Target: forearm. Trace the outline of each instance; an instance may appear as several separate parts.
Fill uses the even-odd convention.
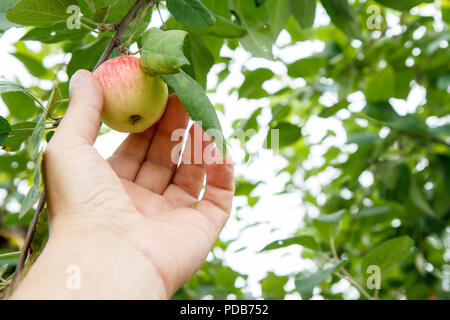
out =
[[[75,234],[51,236],[46,247],[42,253],[13,294],[11,299],[162,299],[167,298],[164,285],[153,265],[129,243],[112,234],[105,232],[98,232],[94,234],[87,232]]]

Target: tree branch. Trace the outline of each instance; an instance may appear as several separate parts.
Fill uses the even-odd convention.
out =
[[[33,218],[29,226],[22,249],[20,255],[16,268],[13,279],[17,279],[23,271],[25,262],[33,239],[36,231],[36,227],[39,216],[45,205],[46,200],[45,191],[43,191],[40,196]]]
[[[372,297],[367,291],[363,289],[355,279],[353,279],[346,269],[342,266],[339,270],[340,271],[336,271],[336,275],[337,275],[341,278],[345,279],[351,283],[359,292],[369,300],[376,300],[376,298]],[[330,240],[330,246],[334,259],[337,263],[341,261],[337,253],[337,251],[335,247],[334,240],[332,237]],[[341,271],[342,273],[338,272]]]
[[[101,57],[94,68],[93,71],[97,69],[99,65],[100,65],[107,60],[113,51],[115,47],[120,46],[120,41],[126,31],[128,26],[131,21],[136,15],[141,6],[149,0],[138,0],[123,19],[117,26],[117,29],[116,33],[112,39],[103,53]]]
[[[433,143],[440,144],[445,146],[450,147],[450,143],[438,137],[434,136],[416,133],[404,130],[396,129],[392,124],[383,122],[376,119],[370,117],[361,112],[354,112],[353,114],[358,117],[374,122],[378,124],[384,125],[388,127],[392,130],[396,131],[402,135],[407,136],[416,140],[420,140]]]
[[[121,39],[126,31],[129,24],[136,15],[138,11],[149,0],[137,0],[136,2],[127,14],[117,26],[116,32],[94,68],[93,71],[97,69],[97,67],[107,60],[115,48],[120,45]],[[45,205],[46,200],[45,191],[43,191],[40,196],[39,201],[32,220],[29,226],[27,233],[16,268],[13,279],[18,279],[23,271],[24,267],[32,241],[36,231],[36,227],[39,216]],[[153,4],[149,9],[153,8]]]

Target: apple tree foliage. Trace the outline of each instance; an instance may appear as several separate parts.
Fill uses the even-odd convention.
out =
[[[446,299],[450,297],[450,49],[450,0],[443,0],[154,0],[145,2],[128,26],[120,46],[115,48],[111,56],[127,53],[132,43],[139,47],[142,67],[150,74],[158,74],[179,95],[191,117],[208,129],[221,130],[216,112],[225,113],[235,106],[223,101],[214,108],[206,94],[208,75],[215,66],[219,85],[230,75],[231,67],[239,68],[245,80],[228,93],[248,102],[250,117],[233,122],[233,129],[253,130],[271,142],[272,129],[279,129],[279,147],[261,143],[259,149],[273,149],[286,165],[275,173],[286,178],[280,194],[298,193],[305,216],[302,223],[290,237],[273,241],[260,239],[260,254],[282,250],[290,254],[299,247],[302,259],[315,267],[291,266],[296,271],[288,274],[269,272],[260,282],[261,296],[247,289],[247,276],[231,268],[221,258],[233,241],[218,241],[212,255],[197,274],[176,294],[175,298],[227,297],[281,299],[291,294],[306,299],[320,295],[327,299],[359,298],[364,299]],[[40,162],[44,141],[50,139],[67,106],[68,80],[78,68],[93,69],[114,35],[117,26],[137,0],[3,0],[0,4],[0,34],[11,28],[24,28],[24,34],[9,53],[24,65],[33,81],[26,88],[18,81],[0,80],[0,95],[8,111],[0,120],[0,190],[0,288],[8,282],[14,269],[26,229],[32,218],[42,184]],[[236,196],[245,200],[246,205],[238,206],[232,219],[241,219],[241,210],[259,206],[258,186],[267,184],[241,176],[236,178]],[[47,229],[45,210],[39,220],[28,263],[32,263],[45,244]],[[244,69],[227,52],[244,49],[263,66],[278,66]],[[313,122],[335,124],[319,140],[312,139],[307,129]],[[240,144],[246,152],[245,165],[250,167],[258,155],[247,150],[246,144],[258,142],[251,135]],[[160,28],[149,28],[150,19],[164,18]],[[290,50],[295,60],[284,61],[280,50]],[[302,48],[317,43],[321,49],[305,54]],[[337,143],[336,137],[343,130],[346,143]],[[30,41],[39,42],[38,50],[30,49]],[[68,28],[69,23],[79,23],[80,28]],[[59,62],[49,65],[45,59]],[[262,114],[270,114],[269,122]]]

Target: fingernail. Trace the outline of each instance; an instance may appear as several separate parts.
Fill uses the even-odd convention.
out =
[[[69,93],[72,93],[72,91],[83,84],[86,78],[85,74],[84,74],[83,70],[78,70],[72,77],[69,84]]]

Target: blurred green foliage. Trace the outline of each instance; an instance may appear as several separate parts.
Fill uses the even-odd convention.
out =
[[[255,100],[264,99],[270,103],[253,104],[249,118],[234,121],[233,128],[256,131],[240,145],[246,152],[246,166],[251,166],[258,153],[247,151],[246,144],[255,143],[253,137],[268,131],[266,141],[272,141],[270,129],[279,129],[279,146],[261,143],[259,150],[279,147],[279,154],[288,164],[276,173],[288,177],[282,193],[302,192],[302,209],[306,212],[304,222],[290,238],[261,243],[262,252],[301,246],[302,259],[314,263],[317,271],[298,269],[291,274],[280,275],[270,272],[260,282],[261,298],[282,300],[287,294],[298,293],[304,300],[319,295],[327,299],[344,299],[349,291],[337,291],[334,286],[344,278],[359,290],[359,298],[402,299],[448,299],[450,287],[450,61],[449,38],[450,4],[448,0],[405,0],[399,1],[365,0],[228,0],[191,0],[195,8],[184,12],[175,0],[166,3],[171,15],[161,28],[188,31],[183,51],[191,65],[183,67],[184,72],[206,89],[208,72],[215,66],[221,67],[218,77],[218,84],[227,79],[234,61],[220,49],[236,50],[242,47],[254,57],[273,60],[284,67],[275,69],[264,67],[248,70],[241,67],[244,81],[230,92],[242,99]],[[56,119],[64,114],[68,92],[68,79],[78,68],[92,69],[112,37],[112,32],[97,34],[85,29],[68,30],[64,21],[69,17],[62,5],[80,5],[86,24],[93,26],[120,21],[134,1],[101,0],[93,7],[85,0],[66,0],[47,6],[51,0],[9,0],[0,4],[0,34],[13,27],[27,26],[25,35],[15,45],[11,55],[27,69],[34,85],[23,89],[18,83],[0,81],[0,93],[9,113],[0,123],[0,140],[3,146],[0,156],[0,258],[1,289],[13,271],[26,229],[33,213],[29,206],[36,201],[36,196],[26,198],[23,187],[35,183],[31,189],[34,193],[40,188],[39,171],[34,165],[40,161],[39,146]],[[209,259],[189,282],[173,298],[256,298],[247,287],[248,275],[241,274],[225,264],[222,258],[231,242],[218,241]],[[330,129],[320,141],[313,140],[304,129],[310,122],[333,118],[345,130],[346,144],[333,145],[338,129]],[[257,187],[266,181],[252,182],[240,176],[236,182],[236,196],[246,199],[247,207],[255,206],[259,199]],[[46,220],[42,217],[32,251],[39,252],[46,240]],[[381,268],[380,290],[367,287],[371,264]],[[334,172],[318,191],[308,188],[309,182],[330,171]],[[323,50],[305,57],[300,49],[313,43],[321,43]],[[280,50],[298,50],[296,61],[283,61]],[[44,60],[60,54],[66,55],[68,63],[44,64]],[[312,149],[322,149],[320,162],[311,168]],[[33,15],[24,15],[23,9],[33,5],[46,7]],[[129,33],[129,43],[141,45],[141,32]],[[269,80],[276,81],[280,89],[273,93],[265,83]],[[222,100],[217,109],[225,113],[233,106]],[[38,50],[30,50],[28,40],[41,42]],[[262,121],[262,114],[267,111],[272,116],[267,126]],[[143,20],[135,21],[134,26],[148,26],[147,14]],[[424,101],[414,101],[418,91],[424,92]],[[287,43],[276,43],[281,31]],[[18,218],[22,203],[25,210],[22,219]],[[48,87],[49,80],[56,89],[53,93]],[[236,220],[243,207],[237,207]],[[52,112],[43,112],[43,105]]]

